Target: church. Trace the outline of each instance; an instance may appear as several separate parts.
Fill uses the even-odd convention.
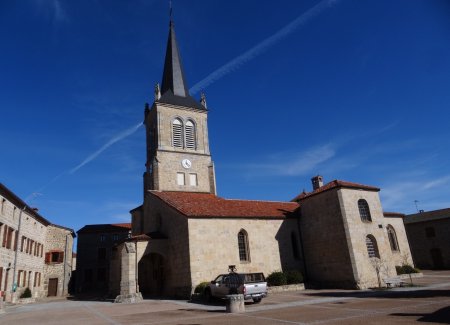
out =
[[[207,121],[208,109],[204,93],[199,101],[190,96],[175,35],[174,24],[171,20],[161,86],[156,85],[154,103],[145,106],[144,123],[146,130],[146,168],[143,178],[143,203],[131,211],[132,225],[131,236],[115,247],[111,261],[109,290],[111,295],[118,296],[117,301],[129,301],[144,295],[189,297],[199,283],[212,280],[216,276],[227,271],[229,265],[236,265],[238,272],[263,272],[266,276],[275,271],[300,270],[306,282],[323,287],[363,289],[378,286],[380,279],[396,275],[395,265],[412,264],[411,254],[401,214],[384,212],[381,204],[377,187],[339,180],[324,183],[321,175],[313,177],[311,191],[302,193],[284,202],[227,199],[217,196],[214,164],[210,152]],[[375,272],[374,261],[378,261],[380,272]]]

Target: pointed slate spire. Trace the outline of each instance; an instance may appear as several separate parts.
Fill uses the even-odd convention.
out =
[[[190,96],[189,95],[188,89],[182,65],[181,58],[178,47],[175,34],[174,25],[173,21],[171,20],[166,52],[165,60],[162,83],[161,94],[163,95],[170,89],[174,95],[184,97]]]
[[[175,33],[173,20],[171,18],[164,66],[162,82],[160,93],[162,94],[159,99],[154,99],[160,102],[165,103],[192,108],[207,110],[204,106],[192,97],[190,96],[187,84],[177,43]]]

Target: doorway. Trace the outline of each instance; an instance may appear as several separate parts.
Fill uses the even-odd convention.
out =
[[[164,258],[161,254],[151,253],[150,254],[143,256],[138,265],[138,273],[139,291],[145,296],[161,296],[163,292],[164,286]]]
[[[436,269],[444,269],[444,264],[441,251],[439,248],[434,248],[430,250],[431,256],[433,263],[433,268]]]
[[[49,279],[48,290],[48,297],[53,296],[57,296],[58,284],[58,278],[51,278]]]

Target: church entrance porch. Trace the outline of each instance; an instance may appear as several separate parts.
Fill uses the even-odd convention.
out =
[[[160,296],[163,294],[164,284],[164,257],[157,253],[151,253],[142,257],[138,264],[138,276],[139,290],[143,296]]]

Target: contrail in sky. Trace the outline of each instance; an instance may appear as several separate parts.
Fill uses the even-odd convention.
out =
[[[299,16],[294,20],[274,34],[247,51],[230,61],[191,87],[190,92],[194,94],[215,82],[228,74],[232,72],[262,53],[293,32],[298,28],[306,23],[340,0],[323,0],[307,11]]]
[[[82,167],[93,160],[109,147],[115,143],[129,136],[135,132],[136,132],[138,128],[143,124],[141,123],[138,124],[120,133],[114,137],[96,151],[90,155],[84,160],[79,164],[73,168],[69,171],[69,175],[74,173]]]

